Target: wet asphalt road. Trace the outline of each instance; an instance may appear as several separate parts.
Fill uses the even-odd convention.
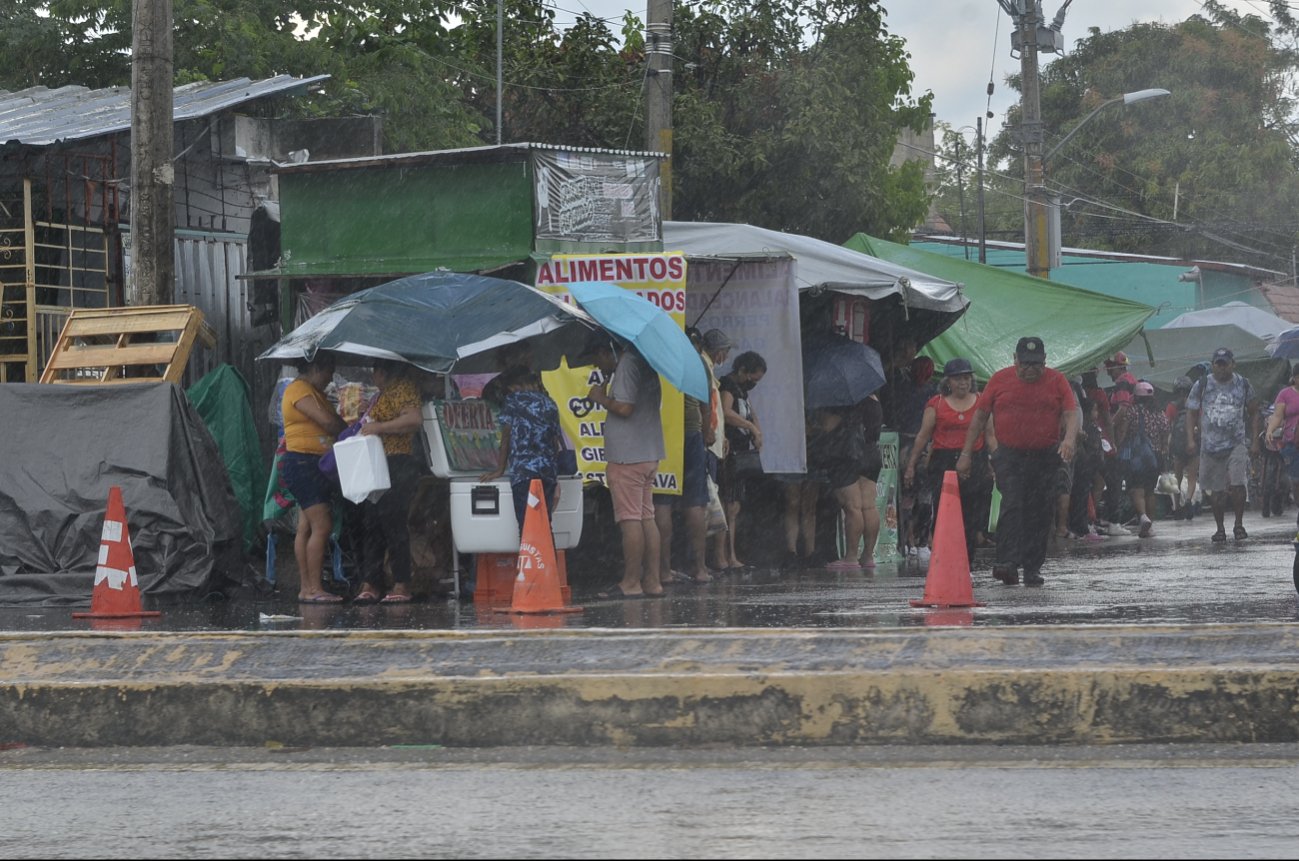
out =
[[[608,628],[754,627],[871,628],[937,625],[1000,626],[1008,625],[1287,622],[1299,620],[1299,605],[1293,580],[1293,523],[1289,515],[1268,520],[1251,511],[1246,518],[1250,539],[1211,545],[1212,520],[1204,517],[1190,523],[1159,522],[1154,538],[1114,537],[1095,544],[1071,540],[1054,546],[1044,571],[1045,587],[1005,586],[990,578],[991,551],[979,551],[973,575],[974,598],[987,606],[966,610],[912,609],[908,602],[924,594],[927,572],[911,563],[883,563],[872,574],[839,574],[818,570],[784,572],[759,569],[742,575],[721,576],[712,585],[673,585],[662,599],[614,600],[597,598],[597,587],[575,584],[574,603],[584,607],[581,613],[533,618],[489,612],[467,600],[391,606],[299,606],[293,594],[258,596],[251,591],[231,601],[165,608],[161,619],[142,621],[139,630],[238,630]],[[89,630],[88,622],[72,619],[69,607],[0,608],[0,631]]]
[[[1299,748],[1293,745],[1139,745],[1116,748],[939,747],[698,751],[534,748],[458,752],[430,746],[404,748],[283,750],[206,748],[0,751],[0,856],[63,858],[325,858],[342,857],[515,858],[586,857],[618,858],[1296,858],[1299,834],[1292,801],[1299,790]],[[78,799],[75,806],[48,803],[51,798]]]

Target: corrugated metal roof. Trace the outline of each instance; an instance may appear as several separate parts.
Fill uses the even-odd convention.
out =
[[[446,163],[499,163],[525,160],[530,150],[550,150],[581,154],[599,154],[643,158],[669,158],[668,154],[649,151],[621,150],[539,143],[520,142],[516,143],[386,155],[311,161],[299,164],[277,165],[273,172],[281,174],[311,173],[350,169],[402,167]]]
[[[34,87],[15,92],[0,91],[0,143],[44,146],[63,141],[83,140],[129,130],[131,125],[131,91],[128,86],[92,90],[77,85],[58,88]],[[329,78],[327,74],[301,78],[282,75],[256,82],[246,78],[219,82],[197,82],[174,88],[174,121],[180,121],[207,116],[241,103],[269,96],[286,94]]]

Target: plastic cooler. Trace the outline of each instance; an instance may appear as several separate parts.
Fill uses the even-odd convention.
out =
[[[434,475],[450,480],[452,534],[456,549],[466,553],[518,553],[520,541],[520,527],[515,516],[510,485],[505,478],[489,483],[481,483],[477,477],[495,467],[495,452],[499,451],[499,432],[489,406],[480,400],[452,403],[455,422],[445,422],[447,402],[431,402],[423,404],[424,428],[430,465]],[[578,546],[581,537],[583,514],[582,480],[580,476],[560,478],[560,500],[551,518],[556,551]],[[448,432],[460,434],[454,445],[448,446],[446,436]],[[458,430],[448,431],[447,424],[455,424]],[[482,459],[489,453],[493,453],[490,461]]]

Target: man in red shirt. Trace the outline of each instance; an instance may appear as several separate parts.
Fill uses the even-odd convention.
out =
[[[1018,583],[1021,568],[1026,586],[1043,585],[1042,570],[1055,512],[1056,478],[1061,462],[1069,463],[1073,459],[1080,422],[1079,405],[1066,376],[1045,366],[1045,346],[1039,337],[1024,337],[1017,342],[1014,364],[993,374],[981,396],[955,469],[962,479],[969,475],[972,450],[991,417],[994,423],[998,445],[992,456],[997,485],[1002,497],[997,534],[994,577],[1009,585]]]

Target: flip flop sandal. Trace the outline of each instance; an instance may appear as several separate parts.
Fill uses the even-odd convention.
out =
[[[353,599],[353,605],[364,605],[375,604],[380,600],[378,595],[374,592],[370,590],[364,590],[356,595]]]
[[[382,598],[378,603],[385,604],[405,604],[412,602],[412,597],[408,595],[394,593],[390,593]]]
[[[1219,531],[1212,534],[1211,541],[1214,543],[1222,543],[1226,541],[1226,536],[1225,531]]]

